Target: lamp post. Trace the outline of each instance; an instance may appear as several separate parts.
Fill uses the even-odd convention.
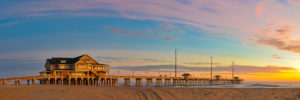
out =
[[[212,66],[213,62],[213,57],[210,57],[211,61],[211,73],[210,71],[211,79],[213,77],[212,72],[212,68],[213,64]]]
[[[175,77],[177,77],[177,49],[175,47]]]
[[[232,65],[232,80],[234,77],[234,66],[235,62],[233,60]]]

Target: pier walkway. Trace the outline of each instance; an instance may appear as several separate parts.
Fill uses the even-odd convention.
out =
[[[135,85],[138,86],[142,86],[142,81],[146,82],[146,86],[192,86],[209,85],[213,85],[234,84],[239,84],[244,80],[238,78],[232,79],[216,78],[212,79],[208,78],[192,77],[179,77],[159,76],[104,76],[100,77],[94,76],[89,76],[69,75],[42,75],[40,76],[32,76],[20,77],[10,78],[0,79],[1,85],[6,85],[8,81],[9,82],[15,82],[16,85],[20,85],[22,80],[23,81],[27,81],[27,84],[36,84],[36,80],[38,80],[40,85],[41,84],[51,84],[72,85],[86,85],[107,86],[119,86],[119,84],[118,80],[123,79],[124,79],[124,86],[131,86],[131,80],[135,80]]]

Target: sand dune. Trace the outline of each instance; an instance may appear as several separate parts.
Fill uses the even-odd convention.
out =
[[[23,85],[19,86],[11,85],[7,85],[5,86],[0,86],[0,100],[31,100],[35,99],[50,100],[57,99],[80,100],[94,100],[98,99],[105,100],[299,100],[300,96],[300,89],[296,88],[284,88],[270,89],[266,88],[262,89],[244,88],[181,88],[159,87],[108,87],[86,86],[70,86],[48,85]]]

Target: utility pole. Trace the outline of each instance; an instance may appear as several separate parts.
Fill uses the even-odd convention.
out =
[[[175,77],[177,77],[177,49],[175,47]]]
[[[212,74],[212,68],[213,64],[212,66],[213,62],[213,57],[210,57],[211,61],[211,74],[210,72],[211,75],[211,79],[213,77]]]
[[[232,80],[234,77],[234,66],[235,62],[233,60],[232,65]]]

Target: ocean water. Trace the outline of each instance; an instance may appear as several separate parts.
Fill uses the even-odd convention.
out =
[[[300,88],[300,82],[244,82],[240,84],[230,85],[211,85],[195,86],[176,86],[174,87],[181,88]]]

